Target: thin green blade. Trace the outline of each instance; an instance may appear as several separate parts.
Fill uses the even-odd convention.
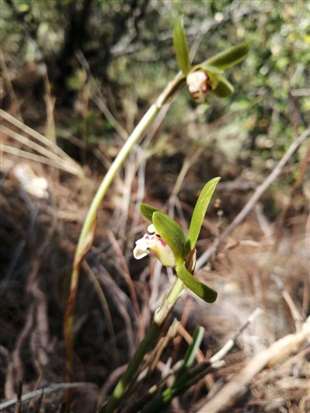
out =
[[[196,295],[203,300],[209,303],[213,303],[217,297],[217,292],[207,286],[195,278],[193,276],[186,268],[184,263],[177,265],[176,270],[177,275],[188,289],[189,289]]]
[[[204,336],[204,331],[205,331],[203,327],[199,326],[195,330],[193,335],[192,342],[188,348],[185,355],[184,360],[182,367],[187,368],[191,367],[194,361]]]
[[[204,336],[205,329],[200,326],[195,329],[192,339],[191,343],[187,349],[182,366],[180,368],[177,373],[175,380],[173,384],[173,388],[177,388],[180,385],[182,385],[182,382],[186,381],[187,374],[188,370],[193,364],[196,356],[199,349]]]
[[[189,58],[189,54],[187,40],[183,24],[183,20],[179,17],[175,21],[173,32],[173,43],[176,54],[177,63],[179,67],[185,76],[189,73],[191,66]]]
[[[190,224],[188,238],[190,242],[190,247],[191,249],[195,248],[196,243],[199,236],[206,212],[216,187],[220,179],[219,177],[216,177],[206,183],[202,189],[196,203],[192,216]]]
[[[156,231],[161,237],[168,245],[174,253],[176,260],[185,258],[185,244],[186,240],[182,229],[179,224],[172,219],[167,215],[161,212],[157,211],[153,213],[152,220],[153,224],[155,227]]]
[[[246,56],[249,50],[249,46],[247,42],[244,42],[240,44],[232,47],[212,57],[205,62],[205,64],[217,67],[218,68],[224,70],[233,66],[241,62]]]

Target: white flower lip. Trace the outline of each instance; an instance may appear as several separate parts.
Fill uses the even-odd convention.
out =
[[[146,238],[147,233],[143,238],[139,239],[135,242],[135,247],[133,251],[133,254],[134,258],[138,260],[143,258],[148,255],[149,255],[150,251],[149,246],[149,242],[148,238]]]

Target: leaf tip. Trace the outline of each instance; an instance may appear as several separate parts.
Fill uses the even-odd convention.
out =
[[[209,289],[207,299],[206,301],[211,304],[215,302],[217,300],[218,294],[215,290],[211,289]]]
[[[222,177],[217,176],[219,177],[216,177],[212,179],[211,179],[210,183],[211,182],[215,185],[216,185],[220,182],[221,178]]]
[[[157,211],[157,209],[150,205],[145,203],[141,203],[139,209],[140,209],[140,213],[148,220],[152,222],[152,217],[155,211]]]

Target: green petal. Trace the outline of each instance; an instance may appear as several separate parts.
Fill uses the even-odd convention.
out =
[[[222,98],[230,96],[234,91],[234,88],[232,84],[223,76],[218,76],[217,79],[217,84],[215,88],[211,91],[217,96]]]
[[[222,74],[223,72],[224,71],[215,66],[204,63],[205,64],[197,65],[194,70],[201,69],[208,73],[215,74]],[[194,71],[193,69],[192,71]]]

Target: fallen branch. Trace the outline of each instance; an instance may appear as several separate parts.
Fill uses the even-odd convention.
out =
[[[293,353],[297,352],[302,345],[306,342],[310,342],[310,316],[302,327],[301,331],[296,333],[285,336],[274,343],[267,349],[261,352],[256,356],[228,383],[216,394],[214,398],[205,404],[197,413],[217,413],[232,406],[234,402],[244,394],[255,375],[257,374],[266,367],[270,367],[284,360]]]
[[[200,257],[197,261],[196,269],[200,269],[204,266],[211,256],[215,254],[220,245],[250,213],[255,205],[264,193],[277,178],[280,174],[287,163],[300,146],[303,144],[310,135],[310,127],[295,139],[279,162],[269,175],[266,178],[261,185],[258,186],[254,193],[243,208],[230,224],[223,232],[220,236],[216,238],[210,247]]]

